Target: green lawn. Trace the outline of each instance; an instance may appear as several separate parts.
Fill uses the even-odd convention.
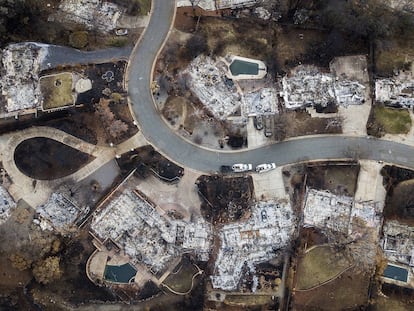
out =
[[[376,106],[374,109],[374,119],[377,124],[385,133],[390,134],[405,134],[409,132],[412,124],[410,115],[408,109],[400,109],[392,108],[381,106]]]
[[[59,108],[74,104],[74,99],[72,95],[72,74],[68,72],[67,72],[41,77],[40,82],[40,87],[43,97],[42,108],[45,110],[56,108]]]

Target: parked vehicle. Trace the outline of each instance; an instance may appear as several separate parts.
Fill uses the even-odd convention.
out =
[[[116,35],[119,36],[124,36],[128,34],[128,29],[117,29],[115,32]]]
[[[253,166],[251,165],[253,164],[246,164],[241,163],[237,164],[234,164],[232,167],[233,172],[242,172],[251,171]]]
[[[271,137],[273,134],[273,120],[271,116],[265,116],[264,125],[264,133],[266,137]]]
[[[274,169],[277,167],[275,163],[265,163],[263,164],[257,165],[255,170],[256,170],[257,173],[264,173]]]

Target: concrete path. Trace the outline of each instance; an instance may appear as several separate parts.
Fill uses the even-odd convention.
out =
[[[65,132],[49,127],[33,127],[14,133],[1,136],[0,143],[0,154],[3,166],[13,182],[9,189],[9,191],[15,201],[21,199],[25,199],[33,208],[45,202],[50,195],[53,188],[66,180],[71,180],[77,182],[83,179],[110,161],[115,157],[115,148],[105,147],[93,145],[86,142]],[[22,142],[28,139],[36,137],[41,137],[50,138],[85,153],[92,155],[95,159],[74,173],[62,178],[51,180],[36,180],[27,176],[20,171],[17,167],[14,160],[14,153],[17,146]]]

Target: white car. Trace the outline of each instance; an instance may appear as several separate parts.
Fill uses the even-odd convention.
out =
[[[248,164],[238,163],[240,164],[236,164],[232,165],[232,170],[235,172],[242,172],[251,171],[252,169],[252,164]]]
[[[264,163],[266,164],[261,164],[255,167],[257,168],[255,169],[257,173],[263,173],[267,172],[276,168],[276,164],[274,163]]]

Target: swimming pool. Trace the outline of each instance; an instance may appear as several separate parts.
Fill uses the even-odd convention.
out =
[[[407,282],[408,278],[408,270],[404,268],[392,265],[387,265],[387,266],[383,274],[384,277],[396,280],[398,281]]]
[[[235,59],[230,65],[230,70],[233,76],[244,75],[258,75],[259,71],[259,64],[251,62],[243,61],[244,60]]]
[[[118,266],[112,265],[106,265],[104,275],[104,279],[111,282],[120,283],[130,283],[135,276],[137,271],[131,264],[127,263],[126,264]]]

